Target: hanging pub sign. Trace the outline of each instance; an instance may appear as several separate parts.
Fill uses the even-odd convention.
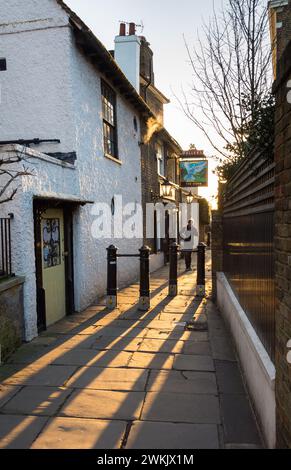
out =
[[[180,162],[181,183],[181,187],[208,187],[208,160],[184,160]]]

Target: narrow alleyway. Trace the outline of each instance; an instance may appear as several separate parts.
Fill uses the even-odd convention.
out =
[[[195,293],[196,273],[183,273],[180,265],[179,294],[174,300],[167,297],[168,268],[164,268],[152,276],[152,308],[148,313],[137,311],[138,283],[123,290],[119,296],[120,309],[109,313],[102,303],[55,325],[30,344],[22,347],[7,364],[0,368],[0,448],[107,448],[193,449],[214,448],[256,448],[261,446],[261,442],[228,333],[219,312],[210,300],[193,300]],[[192,321],[195,314],[195,327],[187,331],[184,322]],[[210,293],[210,268],[208,263],[208,278],[207,293]]]

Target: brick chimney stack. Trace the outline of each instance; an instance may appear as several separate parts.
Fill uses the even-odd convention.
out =
[[[126,36],[126,25],[125,23],[121,23],[120,26],[120,32],[119,36]]]
[[[136,27],[135,23],[130,23],[129,26],[129,35],[132,36],[136,35]]]

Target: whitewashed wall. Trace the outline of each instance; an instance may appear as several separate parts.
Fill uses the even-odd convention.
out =
[[[132,202],[141,203],[141,174],[139,134],[135,132],[133,122],[135,111],[118,95],[117,104],[118,133],[120,165],[104,157],[103,147],[100,75],[93,66],[74,46],[74,40],[67,16],[54,0],[5,2],[0,0],[0,34],[1,56],[7,58],[7,71],[0,73],[2,96],[0,107],[0,132],[1,140],[24,138],[60,138],[61,145],[42,145],[37,152],[30,152],[30,164],[35,170],[34,176],[23,178],[22,186],[13,202],[0,206],[0,216],[12,212],[16,215],[12,223],[13,245],[13,264],[16,274],[26,275],[25,292],[25,315],[26,339],[30,340],[37,334],[36,323],[36,301],[33,214],[32,206],[33,196],[57,193],[110,204],[113,195],[122,195],[125,203]],[[94,218],[92,207],[88,205],[76,211],[74,219],[75,293],[76,308],[81,311],[104,293],[106,280],[106,247],[113,242],[120,248],[120,252],[136,253],[142,244],[142,240],[112,239],[94,240],[91,235],[91,228]],[[55,164],[38,152],[76,151],[78,160],[75,169],[68,165]],[[135,259],[120,260],[119,278],[122,285],[138,277],[138,264]]]
[[[117,102],[118,139],[119,155],[122,165],[104,158],[101,99],[101,82],[95,68],[76,48],[71,47],[71,56],[73,83],[74,111],[78,160],[77,164],[80,176],[80,189],[85,198],[110,205],[113,195],[122,195],[124,204],[135,202],[141,205],[141,169],[139,141],[140,137],[139,132],[135,132],[133,120],[134,116],[138,117],[119,95]],[[79,274],[81,280],[76,282],[77,286],[86,279],[86,289],[81,288],[79,308],[83,308],[87,302],[88,297],[93,300],[97,293],[104,292],[106,279],[105,273],[106,253],[106,248],[112,243],[116,244],[121,252],[134,253],[142,246],[142,240],[108,239],[102,240],[84,239],[82,234],[76,236],[79,240],[80,251],[77,255],[80,265]],[[120,282],[127,283],[138,275],[138,266],[136,260],[132,259],[119,260]],[[87,207],[82,212],[82,226],[90,229],[92,221],[90,214],[91,207]]]
[[[34,234],[33,205],[33,196],[45,196],[58,193],[62,197],[61,195],[68,194],[79,196],[79,190],[78,175],[76,169],[71,165],[59,162],[54,159],[29,149],[24,151],[23,147],[17,146],[11,146],[0,149],[0,159],[11,158],[14,156],[20,156],[26,158],[25,165],[31,172],[32,176],[22,177],[17,183],[18,187],[18,191],[15,197],[11,202],[0,205],[0,216],[4,217],[11,213],[15,214],[11,222],[12,246],[12,267],[13,271],[16,275],[25,276],[24,293],[25,331],[27,340],[31,339],[37,335],[36,294],[35,259]],[[11,167],[16,170],[22,168],[22,163]]]

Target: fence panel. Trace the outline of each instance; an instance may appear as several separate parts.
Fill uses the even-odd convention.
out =
[[[274,255],[274,163],[264,159],[263,155],[255,155],[244,162],[225,188],[223,207],[223,236],[224,244],[223,269],[240,303],[269,354],[274,360],[275,336],[275,284],[274,279],[275,275],[274,268],[275,264]]]

